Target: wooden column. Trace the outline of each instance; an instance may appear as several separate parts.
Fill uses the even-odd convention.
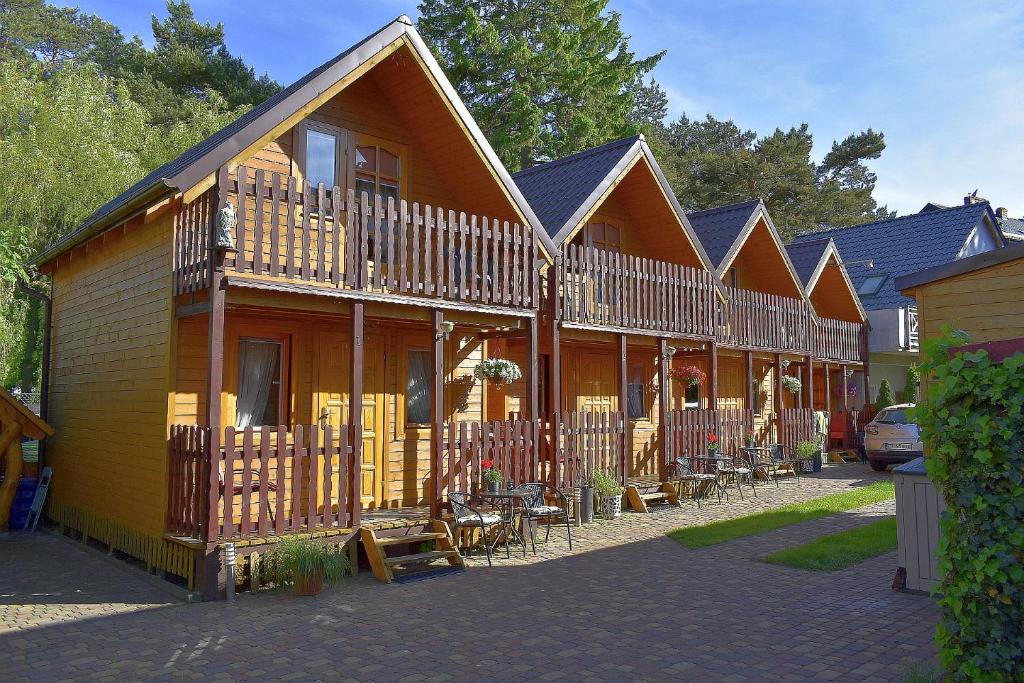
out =
[[[623,477],[628,476],[627,465],[631,459],[632,447],[632,427],[629,419],[628,402],[628,395],[627,338],[625,334],[619,334],[617,340],[617,346],[619,362],[618,384],[619,394],[619,410],[623,413],[625,428],[622,459],[623,464]]]
[[[440,326],[444,322],[443,313],[440,309],[432,309],[431,317],[434,340],[431,366],[433,382],[433,393],[431,403],[432,442],[431,467],[431,479],[432,483],[431,500],[431,516],[436,519],[440,517],[441,497],[441,468],[440,464],[443,453],[445,406],[444,402],[445,354],[445,340]]]
[[[841,374],[842,404],[844,413],[848,413],[849,408],[848,405],[848,387],[847,366],[843,364],[840,366]]]
[[[752,351],[744,351],[744,363],[745,393],[745,408],[751,411],[755,411],[755,406],[756,394],[754,388],[753,361],[753,356]]]
[[[825,409],[831,417],[832,410],[830,383],[831,385],[830,370],[830,366],[827,362],[823,364],[824,383],[825,401]]]
[[[527,365],[525,377],[526,385],[526,397],[524,413],[529,420],[534,421],[539,420],[539,387],[538,364],[538,338],[537,317],[530,317],[528,321],[527,346]]]
[[[806,361],[807,373],[807,379],[805,389],[807,397],[806,402],[806,407],[814,411],[814,375],[813,358],[809,354]]]
[[[364,303],[353,301],[351,305],[351,322],[350,387],[349,408],[350,442],[352,446],[352,457],[350,462],[351,494],[351,523],[354,529],[360,523],[361,509],[361,473],[363,438],[362,416],[364,377]]]
[[[671,406],[669,370],[668,342],[667,338],[658,338],[658,373],[659,399],[658,404],[659,414],[658,433],[660,445],[658,463],[658,476],[660,481],[665,481],[667,477],[667,466],[669,458],[675,456],[670,452],[667,425]]]
[[[221,405],[223,384],[225,307],[225,294],[223,287],[225,250],[211,249],[209,298],[210,310],[208,317],[208,361],[206,411],[205,419],[209,435],[204,469],[207,483],[206,520],[205,538],[206,546],[199,569],[199,589],[207,599],[218,599],[224,588],[224,576],[216,543],[219,535],[220,470],[219,466],[223,432]],[[216,205],[210,219],[208,244],[215,244],[216,218],[217,212],[227,201],[228,172],[226,167],[222,167],[219,173]]]
[[[711,410],[718,410],[718,381],[719,377],[718,368],[718,351],[717,342],[713,340],[709,343],[710,349],[710,369],[711,373],[710,382],[709,406]]]
[[[864,398],[865,406],[869,403],[870,399],[869,390],[869,376],[870,372],[869,353],[869,328],[867,323],[862,328],[861,359],[863,365],[864,385]]]
[[[775,413],[776,433],[776,442],[781,441],[782,431],[783,388],[782,379],[782,374],[783,370],[781,362],[781,354],[776,353],[774,359],[775,386],[773,394],[773,405]]]
[[[553,415],[561,411],[562,402],[561,387],[561,366],[560,343],[560,330],[557,322],[552,325],[552,343],[549,368],[550,375],[549,380],[549,400],[548,404],[549,410]]]

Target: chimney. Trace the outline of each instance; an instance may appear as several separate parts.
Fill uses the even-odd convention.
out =
[[[1002,220],[1008,218],[1008,209],[1005,207],[998,207],[995,212],[998,219]]]
[[[985,198],[978,196],[978,190],[976,190],[969,194],[964,197],[964,205],[970,205],[974,204],[988,202]]]

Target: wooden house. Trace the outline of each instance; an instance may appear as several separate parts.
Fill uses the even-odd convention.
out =
[[[734,226],[706,233],[713,250],[692,222],[715,214],[685,216],[642,137],[623,140],[509,176],[407,17],[398,18],[140,181],[39,257],[37,264],[53,283],[48,418],[57,430],[45,456],[55,472],[48,515],[59,523],[184,579],[211,598],[224,591],[223,548],[229,542],[250,559],[287,535],[301,534],[345,544],[367,529],[397,534],[439,518],[447,493],[479,484],[483,460],[492,459],[507,479],[575,487],[597,467],[612,469],[623,482],[640,475],[663,481],[672,454],[703,448],[710,430],[729,430],[734,446],[757,417],[762,439],[792,443],[807,431],[806,406],[755,401],[754,378],[771,391],[788,360],[792,371],[817,359],[858,363],[857,322],[822,327],[761,203],[750,204]],[[671,367],[701,362],[711,378],[695,393],[670,386]],[[478,375],[482,360],[514,359],[523,379],[507,386]]]

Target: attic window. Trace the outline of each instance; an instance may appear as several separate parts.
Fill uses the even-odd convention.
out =
[[[864,297],[877,295],[888,276],[885,274],[868,276],[861,284],[857,291],[860,296]]]

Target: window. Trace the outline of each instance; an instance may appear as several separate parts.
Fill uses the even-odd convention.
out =
[[[864,279],[857,291],[860,296],[873,296],[878,293],[888,276],[885,273],[880,275],[871,275]]]
[[[283,414],[282,397],[282,345],[278,341],[242,339],[239,344],[238,369],[238,383],[236,407],[236,428],[279,425]]]
[[[299,133],[297,161],[301,164],[300,173],[315,189],[321,183],[329,190],[335,186],[345,188],[346,133],[342,129],[317,122],[307,121],[302,124]]]
[[[429,424],[431,416],[431,351],[415,349],[408,352],[407,363],[407,384],[405,405],[407,424]]]
[[[691,410],[699,409],[700,405],[700,385],[695,386],[687,386],[685,390],[684,401],[684,409]]]
[[[627,385],[627,401],[628,419],[633,420],[648,420],[647,384],[644,380],[644,364],[634,364],[630,366]]]
[[[375,195],[380,194],[385,207],[389,198],[393,199],[396,205],[400,202],[400,184],[401,162],[399,154],[382,145],[357,145],[355,152],[356,183],[355,187],[356,195],[360,197],[362,192],[366,192],[369,202],[373,204]]]
[[[731,267],[729,270],[730,287],[734,289],[738,288],[738,272],[736,267]]]

